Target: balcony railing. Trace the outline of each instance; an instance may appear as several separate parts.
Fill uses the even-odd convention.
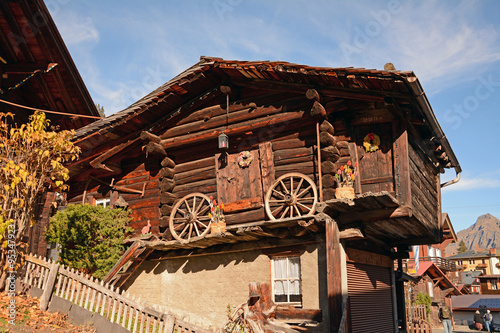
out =
[[[429,262],[429,261],[433,262],[436,266],[442,270],[450,271],[454,271],[458,269],[455,262],[441,257],[420,257],[419,260],[421,262]],[[407,267],[409,266],[413,266],[414,268],[414,259],[413,258],[407,260]]]

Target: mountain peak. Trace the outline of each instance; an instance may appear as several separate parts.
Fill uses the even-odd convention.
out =
[[[456,254],[459,242],[464,241],[468,250],[477,250],[481,249],[485,250],[491,248],[500,247],[500,219],[497,218],[489,213],[487,213],[478,217],[475,223],[468,228],[457,233],[457,243],[448,245],[446,249],[447,255],[451,255]]]

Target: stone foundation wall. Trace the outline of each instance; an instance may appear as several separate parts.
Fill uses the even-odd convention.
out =
[[[127,292],[151,303],[167,307],[176,315],[188,314],[192,322],[202,324],[222,325],[227,320],[227,306],[235,307],[248,300],[249,289],[248,285],[252,282],[260,282],[271,283],[271,260],[269,255],[256,250],[244,252],[201,256],[197,257],[165,260],[157,262],[151,261],[145,261],[129,279],[124,286]],[[320,301],[320,289],[325,290],[327,282],[319,281],[318,277],[324,272],[324,249],[315,245],[311,245],[300,252],[303,302],[303,308],[312,309],[325,308],[328,301],[324,300],[325,305],[321,306]]]

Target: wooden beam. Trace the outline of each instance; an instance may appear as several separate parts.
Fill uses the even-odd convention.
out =
[[[146,140],[151,141],[157,143],[159,143],[161,140],[162,139],[158,136],[154,134],[147,131],[142,131],[140,135],[141,140],[146,141]]]
[[[405,206],[401,206],[396,208],[386,208],[369,210],[340,213],[337,217],[338,221],[343,223],[350,223],[358,221],[367,222],[374,222],[376,221],[394,218],[411,217],[412,215],[412,208]]]
[[[330,328],[330,332],[337,332],[340,324],[341,318],[343,297],[342,293],[341,258],[341,247],[339,237],[339,231],[337,223],[331,219],[327,219],[325,224],[326,250],[327,290],[329,315],[330,320],[329,324]]]
[[[146,154],[152,154],[162,156],[167,156],[167,152],[165,150],[162,146],[162,145],[156,142],[152,141],[151,141],[142,148],[146,151]]]
[[[244,199],[228,203],[224,205],[224,213],[233,213],[241,211],[254,209],[258,208],[263,207],[263,199],[260,197],[256,197],[254,198]]]
[[[298,320],[302,322],[305,321],[309,321],[322,322],[323,320],[322,309],[306,309],[287,307],[281,306],[277,306],[275,311],[277,320],[296,321]]]
[[[137,137],[133,139],[126,142],[124,142],[110,149],[104,153],[103,153],[98,157],[88,163],[95,168],[95,165],[98,165],[109,158],[123,150],[138,141],[139,141],[140,137]]]
[[[308,89],[306,92],[306,98],[312,100],[319,102],[320,102],[321,99],[319,93],[314,89]]]
[[[347,240],[351,240],[364,239],[365,237],[363,233],[360,229],[356,228],[349,228],[339,232],[339,239]]]
[[[203,131],[197,133],[178,136],[178,137],[169,138],[161,141],[162,146],[166,149],[192,144],[203,141],[217,138],[223,129],[228,136],[242,134],[249,131],[254,131],[260,128],[279,124],[281,125],[289,121],[296,120],[303,118],[305,111],[298,111],[296,112],[291,112],[276,114],[272,116],[265,117],[231,125],[227,127],[221,127]]]
[[[317,235],[313,236],[308,236],[298,239],[289,238],[283,239],[274,239],[276,238],[260,240],[252,242],[244,242],[232,244],[223,244],[212,246],[208,248],[189,249],[183,250],[169,251],[162,254],[158,254],[150,259],[153,261],[183,258],[197,257],[202,256],[218,254],[237,253],[255,250],[262,251],[266,249],[274,249],[282,247],[287,247],[301,245],[316,244],[323,240],[322,235]],[[141,241],[141,246],[153,248],[157,242],[147,242]]]
[[[320,96],[354,99],[369,101],[383,102],[385,97],[390,97],[397,98],[404,101],[411,101],[412,97],[411,94],[400,93],[400,92],[363,89],[357,88],[348,88],[332,86],[326,86],[316,89]],[[304,96],[309,89],[315,89],[314,85],[299,83],[279,82],[259,79],[237,78],[232,78],[231,80],[235,85],[254,89],[277,90],[285,92],[295,93]]]

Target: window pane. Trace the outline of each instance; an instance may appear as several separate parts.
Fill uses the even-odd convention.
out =
[[[300,281],[298,280],[293,280],[289,282],[289,293],[292,295],[296,295],[300,294]]]
[[[277,279],[286,278],[286,258],[277,258],[279,259],[274,259],[274,278]]]
[[[285,281],[275,281],[274,287],[274,291],[276,295],[284,295],[285,293],[285,287],[284,282],[287,282]]]
[[[287,302],[287,296],[285,295],[275,295],[275,302],[278,302],[276,303],[280,302],[282,303]]]
[[[300,261],[299,257],[291,257],[293,258],[289,258],[289,269],[288,276],[289,278],[293,278],[300,279]]]

